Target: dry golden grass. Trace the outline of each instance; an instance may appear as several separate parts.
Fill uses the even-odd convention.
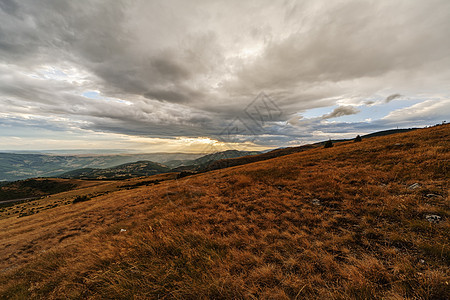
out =
[[[251,299],[449,299],[450,280],[449,197],[450,125],[445,125],[391,136],[368,139],[358,143],[345,142],[328,149],[320,148],[256,163],[206,173],[128,190],[117,187],[86,202],[56,207],[30,216],[0,220],[1,257],[0,296],[13,299],[108,298],[232,299],[236,298]],[[436,214],[442,217],[442,222],[435,224],[424,219],[427,214]],[[413,191],[407,187],[416,182],[421,185]]]

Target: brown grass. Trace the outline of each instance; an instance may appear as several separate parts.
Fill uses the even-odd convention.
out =
[[[32,298],[111,298],[232,299],[236,298],[253,299],[449,299],[450,228],[449,193],[450,125],[445,125],[391,136],[368,139],[358,143],[339,143],[328,149],[320,148],[269,160],[126,190],[116,187],[85,202],[69,205],[63,205],[21,218],[12,217],[0,220],[0,254],[2,258],[0,278],[0,294],[5,298],[27,299]],[[424,219],[426,214],[436,214],[442,217],[442,222],[435,224]],[[417,182],[421,185],[412,191],[407,187]]]

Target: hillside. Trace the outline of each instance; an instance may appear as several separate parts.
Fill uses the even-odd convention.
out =
[[[338,143],[332,148],[317,147],[300,152],[238,166],[203,173],[176,180],[174,174],[107,183],[103,186],[74,190],[31,202],[44,207],[58,200],[58,205],[35,214],[18,218],[14,206],[0,212],[0,257],[0,298],[30,299],[81,298],[108,299],[112,298],[227,299],[449,299],[450,225],[449,177],[450,173],[450,125],[444,125],[400,134],[363,139],[360,143],[346,142]],[[72,204],[77,195],[89,195],[88,201]]]
[[[376,132],[364,135],[361,137],[364,138],[377,137],[389,135],[393,134],[402,133],[413,131],[419,129],[417,128],[411,128],[407,129],[393,129],[381,131]]]
[[[265,153],[251,155],[240,157],[222,159],[210,162],[201,166],[197,171],[203,172],[220,169],[257,162],[266,160],[291,154],[300,152],[312,149],[320,146],[316,145],[304,145],[306,146],[291,147],[280,149],[273,150]]]
[[[259,151],[246,151],[230,150],[226,150],[228,151],[217,152],[205,155],[194,160],[188,161],[183,162],[183,164],[178,166],[172,170],[177,171],[183,171],[187,170],[192,171],[199,171],[203,170],[210,164],[220,160],[224,160],[228,159],[239,158],[259,154]]]
[[[180,170],[191,170],[201,172],[203,172],[220,169],[261,161],[296,153],[323,146],[325,142],[320,142],[314,144],[276,149],[262,153],[247,153],[246,155],[222,157],[218,159],[211,160],[201,164],[197,164],[198,167],[194,168],[187,167]],[[372,134],[363,135],[362,138],[367,138],[388,135],[416,130],[418,128],[414,128],[410,129],[395,129],[371,133]],[[333,143],[351,141],[354,139],[344,139],[342,140],[333,140]]]
[[[171,169],[164,165],[157,163],[149,161],[140,161],[136,162],[124,164],[110,168],[102,169],[85,168],[72,171],[64,173],[57,177],[72,179],[86,179],[109,180],[116,180],[127,179],[135,177],[148,176],[169,172]]]

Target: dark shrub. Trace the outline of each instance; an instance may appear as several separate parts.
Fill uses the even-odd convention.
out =
[[[183,178],[184,177],[194,175],[198,173],[194,171],[182,171],[177,175],[177,179]]]
[[[358,134],[354,140],[354,142],[361,142],[362,140],[361,136],[359,135]]]
[[[325,148],[329,148],[333,147],[333,144],[331,140],[329,140],[325,142],[324,147]]]
[[[90,200],[90,197],[86,196],[88,195],[84,195],[82,196],[78,196],[73,200],[73,204],[80,202],[82,202]]]

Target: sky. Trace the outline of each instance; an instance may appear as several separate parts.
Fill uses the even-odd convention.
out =
[[[335,138],[351,138],[357,135],[393,128],[423,127],[450,120],[450,0],[308,1],[210,1],[191,0],[137,1],[0,0],[0,150],[111,149],[126,152],[209,152],[229,149],[258,150],[298,145]]]

